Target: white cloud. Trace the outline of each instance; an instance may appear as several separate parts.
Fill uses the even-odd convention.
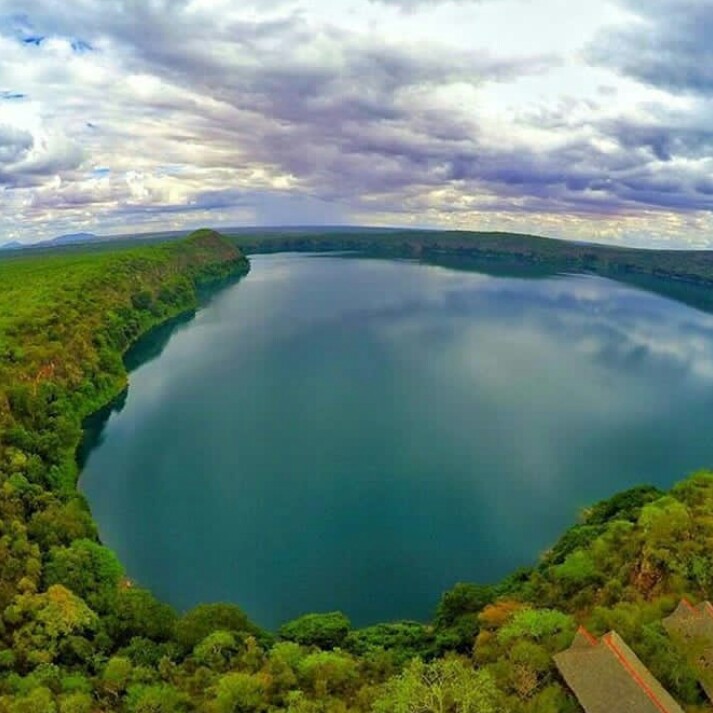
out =
[[[240,2],[234,0],[122,0],[115,2],[36,0],[24,17],[14,16],[9,0],[0,0],[0,195],[0,237],[27,240],[79,227],[104,232],[210,223],[251,222],[374,222],[469,228],[497,228],[610,240],[705,243],[710,233],[713,198],[709,99],[692,98],[591,63],[591,44],[605,26],[635,34],[640,23],[629,4],[593,3],[572,11],[566,0],[494,0],[408,4],[392,0],[299,0]]]

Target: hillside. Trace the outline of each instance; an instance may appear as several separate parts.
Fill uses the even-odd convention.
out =
[[[653,250],[580,243],[537,236],[496,232],[391,230],[381,232],[374,230],[366,232],[293,232],[267,231],[257,234],[229,233],[229,237],[248,254],[253,253],[288,251],[364,251],[376,255],[393,255],[408,256],[431,262],[437,262],[455,258],[478,258],[497,262],[536,266],[542,270],[576,272],[583,272],[618,278],[637,275],[672,278],[698,284],[713,284],[713,251],[679,250]]]
[[[97,240],[99,237],[92,233],[81,232],[83,233],[75,233],[60,235],[46,242],[50,244],[58,245],[79,244],[91,242]]]
[[[196,286],[247,269],[247,263],[238,249],[210,230],[194,234],[183,242],[167,245],[98,252],[77,251],[36,257],[19,253],[0,261],[0,384],[0,467],[23,473],[24,469],[10,464],[22,462],[41,474],[46,486],[70,481],[73,470],[72,455],[79,440],[81,419],[109,400],[125,386],[126,376],[120,357],[134,339],[157,323],[197,307]],[[44,444],[44,431],[52,432],[51,444]]]
[[[582,243],[531,235],[501,232],[452,231],[364,228],[350,228],[235,228],[226,230],[224,234],[247,255],[287,251],[313,252],[357,251],[375,256],[393,256],[413,258],[431,263],[462,267],[471,259],[494,270],[513,268],[520,270],[529,268],[540,273],[566,272],[596,274],[622,281],[633,282],[642,278],[662,279],[706,286],[713,284],[713,250],[669,250],[629,248],[590,243]],[[182,240],[186,233],[167,232],[99,238],[83,244],[42,242],[27,247],[42,254],[51,254],[56,250],[111,250],[115,248]]]

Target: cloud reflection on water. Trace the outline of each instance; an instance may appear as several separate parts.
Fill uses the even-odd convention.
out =
[[[586,504],[643,481],[666,486],[690,470],[713,463],[707,425],[713,412],[713,316],[601,278],[507,279],[414,264],[357,259],[276,255],[255,258],[250,276],[215,299],[195,320],[177,331],[160,357],[133,372],[127,406],[107,423],[104,442],[91,455],[82,481],[106,541],[117,548],[130,573],[180,607],[202,600],[232,599],[267,626],[306,610],[343,608],[359,623],[398,617],[426,617],[441,590],[458,580],[491,581],[536,558]]]

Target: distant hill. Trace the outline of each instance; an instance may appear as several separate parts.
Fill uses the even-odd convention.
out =
[[[64,234],[51,239],[29,244],[13,241],[0,244],[0,251],[5,250],[32,249],[57,247],[86,244],[101,241],[106,239],[91,233],[82,232],[78,233]]]
[[[75,233],[62,235],[45,242],[48,244],[55,245],[63,245],[85,243],[95,241],[100,237],[92,233],[80,232],[82,233]]]

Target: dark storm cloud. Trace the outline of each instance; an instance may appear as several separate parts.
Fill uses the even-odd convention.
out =
[[[713,3],[709,0],[621,0],[627,9],[639,16],[641,22],[622,29],[613,28],[603,32],[589,52],[592,61],[612,67],[640,81],[671,91],[713,95]]]

